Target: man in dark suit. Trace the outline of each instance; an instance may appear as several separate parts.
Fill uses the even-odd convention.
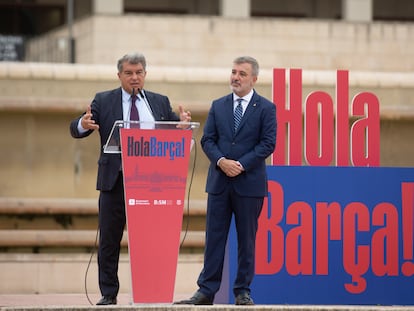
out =
[[[98,255],[99,277],[99,285],[102,297],[96,305],[109,305],[117,303],[117,295],[119,290],[118,267],[120,251],[120,245],[126,223],[123,180],[120,154],[112,154],[104,153],[103,149],[115,121],[120,120],[130,121],[134,112],[141,122],[166,121],[191,121],[191,114],[180,106],[180,116],[174,113],[170,104],[168,97],[159,94],[143,90],[146,73],[146,60],[143,54],[137,53],[132,53],[124,56],[118,61],[118,77],[122,86],[115,89],[97,93],[91,104],[83,114],[71,122],[70,127],[71,135],[75,138],[83,138],[88,136],[95,130],[99,130],[101,144],[97,178],[97,188],[100,192],[99,199],[99,246]],[[139,95],[134,100],[131,95]]]
[[[208,305],[213,303],[216,292],[220,289],[226,243],[232,216],[234,214],[238,243],[238,264],[237,275],[233,285],[233,290],[236,305],[254,305],[253,300],[250,295],[250,285],[254,276],[255,268],[255,244],[258,220],[267,191],[267,180],[265,159],[273,152],[276,144],[276,108],[274,104],[257,93],[254,88],[258,76],[259,66],[255,59],[247,56],[235,58],[230,78],[230,83],[233,93],[213,101],[205,126],[201,144],[204,151],[211,162],[207,178],[206,189],[208,193],[206,224],[206,242],[204,254],[204,265],[197,282],[199,289],[190,299],[175,302],[179,304]]]

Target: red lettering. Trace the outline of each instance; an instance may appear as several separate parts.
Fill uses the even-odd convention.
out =
[[[284,260],[284,233],[280,223],[282,220],[284,213],[284,197],[282,185],[274,181],[268,181],[269,196],[265,199],[260,217],[259,218],[259,225],[256,237],[256,255],[255,270],[256,274],[274,274],[279,272],[283,266]]]
[[[403,258],[407,261],[403,263],[402,267],[402,271],[403,275],[408,276],[414,276],[413,250],[414,246],[413,244],[414,238],[414,183],[407,183],[402,183],[402,216],[403,238]]]
[[[290,165],[302,165],[302,141],[303,137],[302,130],[302,69],[290,69],[289,86],[289,107],[286,107],[286,102],[285,69],[274,69],[274,83],[273,87],[274,91],[274,102],[277,106],[277,121],[278,123],[276,152],[273,155],[273,164],[277,165],[281,165],[285,164],[286,132],[286,127],[288,130],[287,136],[288,138],[287,144],[288,156],[288,161]]]
[[[285,153],[286,147],[286,132],[287,126],[284,115],[285,111],[286,95],[286,73],[284,69],[273,69],[273,101],[277,107],[277,125],[276,144],[276,148],[277,152],[274,152],[271,157],[271,161],[273,165],[284,165],[286,162],[286,157]]]
[[[309,203],[302,201],[296,201],[287,206],[284,200],[284,190],[281,184],[269,179],[269,196],[265,201],[259,220],[256,248],[256,274],[270,275],[279,273],[284,267],[289,275],[329,275],[329,241],[342,241],[342,258],[344,271],[351,276],[351,282],[343,284],[348,293],[357,294],[364,292],[367,287],[367,282],[364,276],[370,268],[374,276],[399,276],[399,216],[397,207],[387,202],[380,202],[370,211],[366,205],[360,202],[351,202],[342,209],[338,202],[316,202],[314,210]],[[414,275],[413,251],[414,235],[414,183],[402,183],[403,256],[405,261],[401,266],[402,274],[406,276]]]
[[[380,203],[373,209],[372,216],[372,226],[383,226],[373,233],[371,245],[372,247],[372,270],[375,275],[379,276],[390,275],[394,276],[398,275],[399,268],[398,264],[398,212],[395,206],[390,203]]]
[[[335,202],[331,203],[317,202],[316,207],[316,274],[321,275],[328,275],[328,265],[329,261],[328,258],[329,250],[328,246],[329,240],[340,240],[342,227],[341,222],[341,207],[339,203]]]
[[[302,274],[305,275],[311,275],[313,272],[312,265],[313,267],[313,238],[312,209],[306,202],[293,202],[288,208],[286,215],[286,225],[299,225],[289,230],[286,236],[286,269],[289,274],[294,275]]]
[[[349,149],[349,105],[349,86],[348,71],[343,70],[339,70],[337,73],[336,100],[337,105],[336,118],[336,166],[349,166],[349,156],[350,158]]]
[[[353,116],[366,116],[365,118],[355,121],[350,131],[349,124],[349,92],[348,71],[341,70],[337,71],[336,98],[336,119],[335,119],[333,99],[328,93],[320,91],[313,92],[308,95],[305,102],[305,133],[303,134],[302,115],[302,69],[291,69],[289,79],[289,103],[286,102],[286,71],[282,69],[273,69],[273,100],[277,107],[278,128],[276,149],[272,156],[272,164],[277,165],[302,165],[302,158],[306,159],[304,164],[319,166],[328,166],[332,164],[339,166],[348,166],[350,162],[356,166],[379,166],[380,158],[380,151],[379,147],[380,137],[379,100],[374,94],[366,92],[357,94],[352,101]],[[334,152],[336,156],[336,163],[332,163]],[[305,149],[301,146],[303,137]]]
[[[354,166],[380,166],[380,137],[379,106],[379,102],[377,98],[374,94],[365,92],[366,93],[361,93],[355,96],[353,100],[353,116],[365,116],[367,117],[355,121],[351,129],[351,161]]]
[[[361,276],[366,273],[369,267],[370,246],[366,245],[357,245],[356,232],[368,232],[370,228],[369,219],[369,212],[367,208],[364,204],[357,202],[352,202],[345,207],[343,219],[344,225],[343,248],[343,263],[345,271],[352,276],[352,282],[344,285],[348,292],[356,294],[365,291],[367,285],[365,279]]]
[[[334,146],[334,109],[332,99],[326,92],[312,92],[306,100],[305,119],[305,159],[308,164],[312,166],[328,166],[332,163]]]

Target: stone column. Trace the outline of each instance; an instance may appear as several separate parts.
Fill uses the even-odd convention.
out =
[[[93,14],[99,15],[102,14],[120,15],[123,14],[124,10],[124,1],[122,0],[93,0],[92,5],[93,3],[92,11],[93,9]]]
[[[250,17],[250,1],[252,0],[220,0],[220,12],[221,16],[228,17]]]
[[[373,19],[373,0],[342,0],[342,14],[343,20],[347,21],[356,22],[371,22]]]

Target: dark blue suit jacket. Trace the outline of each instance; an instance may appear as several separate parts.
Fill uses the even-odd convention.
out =
[[[217,194],[223,192],[228,183],[232,183],[234,190],[240,195],[245,196],[260,197],[267,196],[267,179],[265,159],[273,152],[276,144],[276,106],[270,101],[255,92],[244,114],[238,129],[234,134],[233,125],[233,95],[231,94],[218,99],[213,102],[209,112],[201,142],[202,147],[205,153],[211,162],[208,173],[206,188],[207,193]],[[225,175],[217,165],[217,160],[222,157],[240,161],[245,171],[236,177],[229,177]]]
[[[123,119],[122,100],[122,91],[120,86],[119,88],[102,92],[96,94],[91,104],[92,117],[99,126],[100,140],[101,147],[98,165],[97,190],[107,191],[112,189],[118,177],[121,164],[121,158],[120,154],[113,154],[103,153],[103,147],[109,136],[113,125],[115,121]],[[155,93],[149,91],[145,91],[145,95],[153,113],[155,121],[179,121],[179,117],[173,112],[168,97]],[[71,135],[75,138],[82,138],[90,135],[94,131],[90,130],[82,134],[77,129],[79,119],[85,114],[83,114],[71,122],[70,127]]]

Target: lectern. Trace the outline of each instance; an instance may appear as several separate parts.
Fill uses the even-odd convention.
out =
[[[104,153],[120,153],[122,158],[122,164],[124,184],[129,257],[130,261],[133,303],[169,303],[173,301],[174,289],[180,241],[188,167],[194,132],[199,128],[199,122],[152,122],[124,121],[120,120],[115,122],[110,135],[104,149]]]

